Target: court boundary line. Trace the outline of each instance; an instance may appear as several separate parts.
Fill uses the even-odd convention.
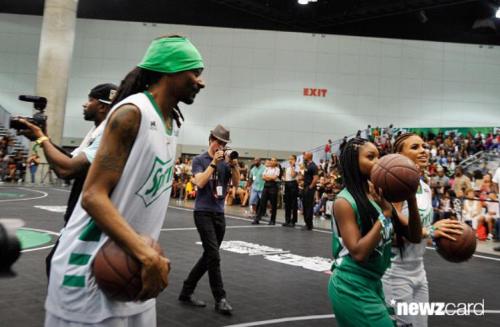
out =
[[[48,193],[42,191],[36,190],[20,187],[12,187],[19,189],[34,192],[41,193],[44,195],[40,196],[31,198],[13,199],[0,199],[0,203],[11,202],[26,201],[39,199],[43,198],[48,197]]]
[[[316,315],[302,316],[288,317],[280,318],[265,320],[251,322],[234,324],[229,325],[225,325],[225,327],[244,327],[259,326],[275,324],[279,324],[288,322],[299,321],[311,320],[328,319],[334,319],[336,315],[332,314],[326,314],[322,315]]]
[[[64,192],[68,192],[68,193],[72,191],[69,190],[56,188],[54,187],[49,187],[52,189],[58,191]]]
[[[240,217],[232,215],[225,215],[225,217],[234,219],[250,222],[253,220],[250,218],[248,218]],[[182,207],[174,206],[169,205],[169,208],[171,208],[183,211],[188,211],[192,212],[195,210],[191,208],[186,208]],[[317,232],[331,234],[331,232],[329,231],[317,229],[313,229],[312,231]],[[295,229],[301,228],[300,227],[300,226],[296,226]],[[279,228],[279,225],[275,225],[278,226]],[[168,210],[167,213],[168,215]]]

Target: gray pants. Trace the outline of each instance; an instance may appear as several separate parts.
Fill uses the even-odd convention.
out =
[[[411,263],[401,264],[393,262],[390,268],[382,278],[385,298],[387,304],[396,310],[395,306],[391,304],[392,299],[400,303],[425,303],[429,302],[429,294],[428,283],[423,263]],[[402,315],[396,316],[397,326],[427,327],[428,316],[424,315]]]

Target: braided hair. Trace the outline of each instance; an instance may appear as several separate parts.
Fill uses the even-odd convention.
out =
[[[360,230],[363,237],[365,235],[371,230],[379,215],[378,211],[369,200],[367,196],[368,188],[368,178],[362,174],[359,168],[359,148],[369,141],[361,138],[353,138],[345,143],[341,149],[340,162],[341,173],[343,177],[344,186],[354,198],[358,211],[361,222]]]
[[[403,149],[404,145],[404,142],[410,137],[415,136],[419,136],[415,133],[407,132],[409,133],[405,133],[398,135],[398,136],[395,140],[394,144],[393,145],[393,153],[401,153]]]

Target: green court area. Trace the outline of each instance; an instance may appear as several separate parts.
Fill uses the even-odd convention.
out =
[[[21,228],[17,230],[16,234],[20,241],[22,250],[33,248],[41,246],[46,245],[52,242],[53,236],[45,232],[32,230],[28,229]]]
[[[21,191],[17,192],[13,190],[9,190],[11,191],[0,191],[0,200],[7,200],[23,198],[27,196],[27,194],[26,193]]]

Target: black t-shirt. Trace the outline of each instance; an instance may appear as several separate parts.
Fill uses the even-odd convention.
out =
[[[198,188],[198,192],[196,196],[194,210],[197,211],[205,211],[223,213],[224,211],[224,202],[228,184],[231,178],[231,170],[229,164],[224,161],[222,161],[217,164],[216,175],[217,173],[217,180],[215,180],[215,174],[212,175],[206,185],[202,188]],[[213,158],[209,156],[208,151],[195,157],[192,162],[192,170],[193,176],[206,170],[210,164]],[[222,196],[216,196],[216,186],[222,186]]]
[[[318,169],[315,163],[311,161],[312,162],[308,163],[306,169],[304,173],[304,186],[305,188],[309,188],[314,176],[317,175],[318,175]]]

